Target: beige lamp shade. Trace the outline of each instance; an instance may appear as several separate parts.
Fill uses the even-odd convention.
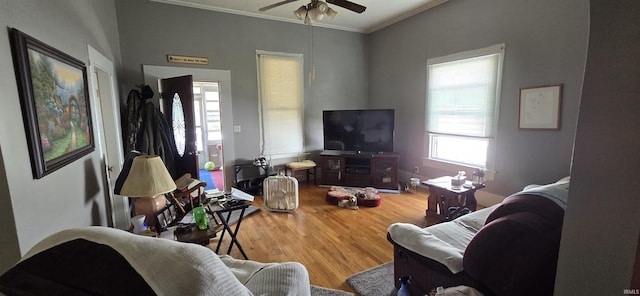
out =
[[[155,213],[163,209],[166,205],[166,198],[162,194],[170,192],[176,189],[176,185],[166,168],[161,158],[156,155],[143,155],[134,158],[128,175],[119,194],[135,198],[134,206],[136,215],[145,215],[144,222],[150,226],[155,226]]]
[[[170,192],[176,189],[176,184],[167,170],[161,158],[156,155],[145,155],[135,157],[128,175],[121,189],[120,194],[126,196],[138,198],[152,198],[158,195]]]

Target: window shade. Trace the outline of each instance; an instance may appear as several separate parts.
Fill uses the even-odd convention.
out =
[[[277,155],[297,154],[303,152],[302,95],[302,56],[283,56],[258,53],[258,67],[260,95],[260,110],[262,129],[261,137],[262,147],[262,154],[277,158]]]
[[[482,56],[447,62],[428,64],[428,99],[426,128],[428,132],[446,134],[462,135],[480,137],[491,137],[494,122],[499,61],[499,54],[491,54]]]

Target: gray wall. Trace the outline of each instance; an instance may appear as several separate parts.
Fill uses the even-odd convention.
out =
[[[370,54],[369,66],[370,106],[396,109],[396,135],[395,150],[401,153],[400,169],[411,171],[415,165],[422,166],[426,95],[426,63],[427,59],[504,43],[506,48],[505,53],[498,132],[495,181],[489,182],[486,191],[505,196],[520,190],[526,185],[534,183],[543,184],[557,180],[569,174],[573,144],[585,62],[588,32],[588,0],[542,0],[538,1],[490,0],[477,1],[467,0],[452,0],[446,3],[406,20],[371,34],[369,46]],[[563,83],[561,126],[560,131],[540,131],[518,130],[518,110],[519,88],[552,84]],[[444,171],[421,166],[420,174],[430,177],[453,174],[458,170]]]
[[[494,189],[505,194],[528,181],[527,169],[541,182],[568,173],[571,156],[566,160],[549,155],[570,153],[577,126],[571,188],[560,254],[556,295],[621,295],[629,282],[639,228],[637,182],[633,177],[637,170],[639,145],[634,124],[639,114],[637,99],[639,94],[638,49],[638,0],[592,0],[590,9],[587,1],[479,1],[451,0],[446,4],[367,37],[358,34],[316,29],[316,56],[317,80],[306,91],[307,134],[320,134],[320,112],[323,108],[396,107],[398,111],[398,151],[416,158],[421,148],[424,101],[424,66],[427,58],[502,42],[506,42],[505,79],[501,109],[500,150],[504,158]],[[17,28],[87,63],[87,42],[118,65],[120,61],[118,26],[123,40],[123,52],[127,52],[122,89],[125,93],[142,79],[140,64],[163,64],[166,53],[205,56],[211,58],[213,68],[231,69],[233,75],[234,115],[239,124],[255,128],[257,109],[254,49],[305,53],[306,27],[194,10],[142,1],[92,1],[0,0],[0,26]],[[102,185],[96,181],[101,163],[97,151],[40,180],[32,179],[8,36],[5,30],[0,40],[0,87],[3,91],[3,106],[0,110],[0,226],[0,273],[12,265],[38,240],[60,229],[105,223]],[[523,132],[516,129],[517,91],[519,87],[558,82],[565,83],[562,130],[558,132]],[[239,147],[249,159],[257,152],[256,131],[236,136],[250,148]],[[204,46],[182,35],[192,35],[190,29],[209,37]],[[580,83],[587,49],[587,36],[590,25],[591,29],[584,87]],[[167,32],[179,39],[177,45],[168,45],[161,33]],[[548,172],[531,167],[529,158],[549,167]],[[161,24],[160,18],[169,20],[184,31],[167,28]],[[407,157],[403,157],[403,166],[411,166]],[[312,142],[313,149],[319,149],[321,142]],[[458,38],[446,38],[447,31]],[[286,42],[297,35],[297,42]],[[116,25],[116,6],[120,23]]]
[[[0,205],[0,273],[11,266],[37,242],[46,236],[66,228],[94,225],[106,225],[105,194],[102,183],[101,159],[98,150],[38,180],[33,180],[18,91],[14,71],[7,27],[13,27],[70,55],[88,64],[87,43],[118,64],[120,58],[114,1],[97,0],[83,1],[70,0],[50,1],[18,0],[1,0],[0,5],[0,27],[5,28],[0,33],[0,88],[3,92],[2,100],[0,132]],[[96,104],[93,97],[90,104]]]
[[[637,241],[640,230],[640,220],[638,216],[640,205],[640,182],[637,176],[640,160],[640,142],[637,123],[640,116],[640,14],[640,0],[590,0],[590,31],[588,53],[571,173],[572,179],[561,244],[555,295],[623,295],[624,289],[640,289],[640,286],[630,286],[635,257]]]
[[[321,111],[325,109],[372,108],[396,108],[396,151],[401,153],[401,170],[411,171],[414,165],[420,165],[424,147],[423,136],[426,81],[426,59],[505,42],[506,48],[497,149],[497,176],[485,191],[505,196],[528,184],[554,181],[569,174],[570,163],[586,52],[588,20],[587,2],[583,0],[559,1],[515,1],[497,0],[477,1],[459,0],[450,2],[369,35],[313,27],[316,80],[305,88],[305,122],[307,150],[316,152],[322,149]],[[209,57],[210,65],[196,67],[231,70],[232,75],[233,125],[242,125],[242,133],[234,133],[237,162],[251,161],[259,152],[257,81],[255,66],[255,49],[305,54],[305,72],[310,70],[307,26],[259,19],[139,0],[130,1],[116,0],[124,69],[120,81],[123,94],[142,81],[141,64],[186,66],[166,63],[166,54],[176,54]],[[560,131],[524,131],[517,128],[519,87],[563,83],[562,125]],[[421,167],[422,176],[433,177],[451,172]]]
[[[196,67],[231,70],[234,125],[240,125],[243,131],[235,134],[235,154],[237,163],[250,162],[259,155],[258,91],[257,87],[256,50],[305,54],[305,73],[310,69],[308,27],[302,24],[286,23],[165,4],[142,0],[117,0],[116,4],[124,69],[120,78],[123,94],[143,81],[141,65],[191,67],[187,65],[166,63],[166,54],[172,54],[203,57],[209,58],[210,65]],[[362,34],[313,27],[313,54],[316,78],[311,85],[305,82],[305,126],[307,150],[316,152],[322,149],[322,109],[361,108],[366,107],[368,96],[367,60],[366,37]]]

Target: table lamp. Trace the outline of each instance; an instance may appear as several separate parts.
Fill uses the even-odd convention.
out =
[[[129,173],[120,190],[120,194],[128,197],[135,198],[134,207],[136,215],[146,215],[145,221],[147,225],[151,226],[155,225],[155,213],[163,209],[166,205],[166,199],[163,194],[170,192],[176,189],[176,184],[167,170],[161,158],[156,155],[142,155],[134,158]]]

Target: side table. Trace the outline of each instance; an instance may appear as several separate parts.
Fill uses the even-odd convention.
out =
[[[210,213],[215,214],[220,220],[220,224],[223,228],[222,233],[218,241],[215,252],[218,253],[223,239],[226,233],[232,238],[227,251],[228,256],[235,244],[246,260],[248,258],[237,238],[237,234],[243,218],[245,210],[253,203],[251,201],[243,200],[232,201],[211,203],[207,204],[207,207]],[[240,215],[233,230],[229,224],[229,220],[231,213],[240,210]],[[226,217],[222,214],[226,213]]]
[[[262,195],[262,181],[270,176],[269,169],[269,165],[261,165],[257,166],[253,164],[235,164],[234,167],[235,176],[234,174],[234,187],[235,187],[245,192],[250,193],[253,195]],[[240,181],[238,179],[238,175],[242,170],[247,168],[257,168],[260,174],[257,178],[247,179]],[[262,172],[259,171],[262,170]]]
[[[177,241],[189,243],[194,243],[199,244],[205,246],[209,244],[211,239],[216,237],[216,233],[220,230],[222,226],[218,225],[214,219],[209,219],[208,224],[208,228],[205,230],[201,230],[194,224],[187,226],[188,230],[181,232],[176,230],[174,233]]]
[[[477,207],[477,202],[475,196],[475,191],[484,188],[484,184],[473,185],[470,181],[466,181],[464,186],[463,186],[458,189],[451,186],[451,179],[454,177],[439,177],[439,178],[423,181],[422,184],[427,186],[429,191],[428,200],[428,207],[426,210],[426,215],[434,215],[443,220],[447,218],[449,207],[466,207],[473,211],[475,211]]]
[[[267,165],[261,166],[257,166],[251,163],[252,164],[238,164],[234,165],[234,185],[238,185],[238,174],[244,169],[249,168],[253,168],[262,169],[264,173],[260,176],[265,178],[269,176],[269,166]]]

